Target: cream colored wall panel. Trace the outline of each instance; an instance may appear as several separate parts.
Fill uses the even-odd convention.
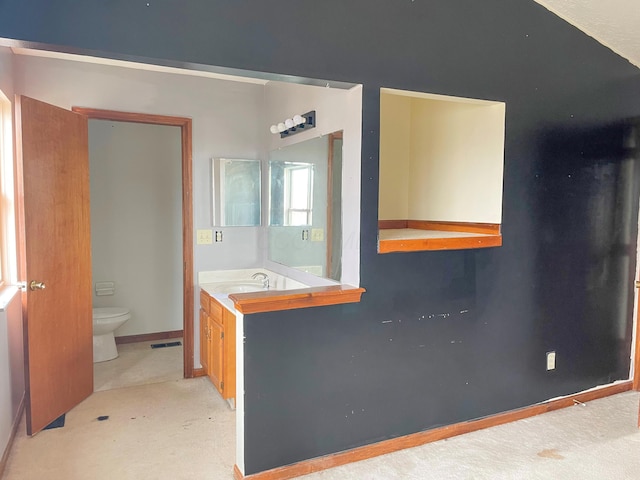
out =
[[[404,219],[408,218],[409,212],[409,182],[410,170],[409,166],[411,126],[411,97],[381,93],[380,157],[379,210],[379,220]]]
[[[504,120],[504,104],[493,105],[413,99],[411,111],[411,145],[409,187],[409,219],[419,219],[464,222],[501,223]]]

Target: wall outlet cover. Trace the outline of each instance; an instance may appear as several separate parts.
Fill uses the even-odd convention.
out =
[[[547,362],[546,371],[555,370],[556,366],[556,352],[554,351],[549,351],[551,352],[547,352],[546,356]]]

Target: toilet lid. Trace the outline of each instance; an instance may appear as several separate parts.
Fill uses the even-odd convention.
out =
[[[125,315],[129,313],[128,309],[121,307],[103,307],[99,308],[93,308],[93,318],[98,319],[103,319],[115,317]]]

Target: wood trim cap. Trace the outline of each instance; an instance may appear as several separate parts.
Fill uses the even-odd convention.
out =
[[[360,303],[361,296],[365,289],[346,285],[335,285],[337,286],[315,287],[301,289],[280,291],[276,290],[228,295],[237,311],[246,314],[294,309],[350,303]]]

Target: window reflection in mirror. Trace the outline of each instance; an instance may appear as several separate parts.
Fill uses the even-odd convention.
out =
[[[213,160],[212,166],[213,178],[213,225],[218,226],[259,226],[261,222],[261,172],[260,161],[254,160],[217,158]]]
[[[312,224],[313,202],[313,164],[271,161],[270,166],[270,225],[279,226],[300,226]]]
[[[340,131],[332,134],[310,139],[272,151],[269,157],[269,207],[268,252],[269,260],[319,276],[339,280],[341,275],[342,229],[341,216],[342,136]]]

